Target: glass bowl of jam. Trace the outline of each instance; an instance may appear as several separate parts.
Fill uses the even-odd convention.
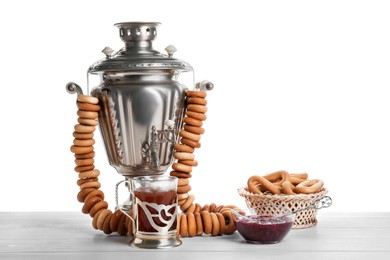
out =
[[[284,212],[280,214],[274,215],[257,215],[254,209],[245,209],[243,210],[232,210],[236,224],[236,228],[239,233],[248,243],[261,244],[271,244],[278,243],[284,239],[291,229],[295,218],[295,214],[290,212]]]

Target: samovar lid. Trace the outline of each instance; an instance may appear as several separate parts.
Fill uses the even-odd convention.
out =
[[[171,45],[166,48],[168,55],[160,53],[152,48],[152,42],[157,35],[157,27],[161,24],[157,22],[125,22],[115,24],[119,29],[120,38],[125,42],[125,46],[115,53],[112,49],[108,47],[104,48],[102,52],[106,55],[106,58],[98,61],[90,66],[88,70],[89,73],[97,74],[105,72],[116,71],[127,71],[150,70],[162,69],[166,70],[183,71],[192,71],[192,66],[186,62],[172,57],[172,56],[176,49]]]

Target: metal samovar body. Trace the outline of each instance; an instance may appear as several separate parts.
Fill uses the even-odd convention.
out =
[[[125,47],[115,53],[111,49],[106,47],[103,51],[107,57],[95,63],[88,70],[89,82],[92,76],[98,76],[100,82],[91,89],[91,95],[98,98],[101,109],[99,113],[99,124],[110,164],[121,174],[128,177],[163,174],[173,161],[173,151],[174,145],[178,140],[178,133],[181,127],[185,109],[185,93],[190,83],[192,89],[193,81],[186,85],[179,81],[179,76],[185,72],[190,72],[192,80],[192,68],[188,63],[171,57],[176,50],[172,45],[166,48],[168,55],[164,55],[152,49],[152,42],[157,34],[158,23],[120,23],[115,25],[119,28],[121,38],[125,43]]]

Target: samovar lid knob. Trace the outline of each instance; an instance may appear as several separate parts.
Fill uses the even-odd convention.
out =
[[[105,47],[102,51],[106,56],[107,59],[110,59],[112,57],[112,53],[114,53],[114,50],[111,48],[107,46],[108,47]]]
[[[165,49],[168,54],[168,57],[172,57],[173,55],[177,50],[173,45],[170,45],[165,48]]]

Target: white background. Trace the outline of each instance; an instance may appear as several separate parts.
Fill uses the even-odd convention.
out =
[[[207,79],[215,83],[215,89],[208,94],[209,108],[201,149],[197,150],[195,155],[200,164],[194,171],[191,183],[196,202],[244,205],[244,200],[237,194],[237,188],[244,186],[251,175],[261,175],[282,169],[292,172],[307,172],[310,177],[323,179],[335,203],[326,211],[390,211],[389,195],[390,171],[390,105],[389,98],[390,74],[390,3],[386,1],[245,1],[131,1],[72,1],[9,1],[0,8],[0,34],[1,116],[0,211],[80,211],[82,205],[75,199],[78,189],[73,156],[69,149],[72,143],[73,126],[76,122],[76,96],[65,92],[66,82],[74,81],[86,88],[86,71],[90,64],[104,57],[100,52],[106,45],[118,50],[122,45],[118,31],[112,24],[125,21],[158,21],[162,23],[154,47],[161,51],[171,43],[178,49],[175,56],[188,62],[194,67],[196,81]],[[110,208],[114,208],[114,185],[123,178],[108,164],[100,135],[96,135],[97,166],[102,172],[100,180]]]

